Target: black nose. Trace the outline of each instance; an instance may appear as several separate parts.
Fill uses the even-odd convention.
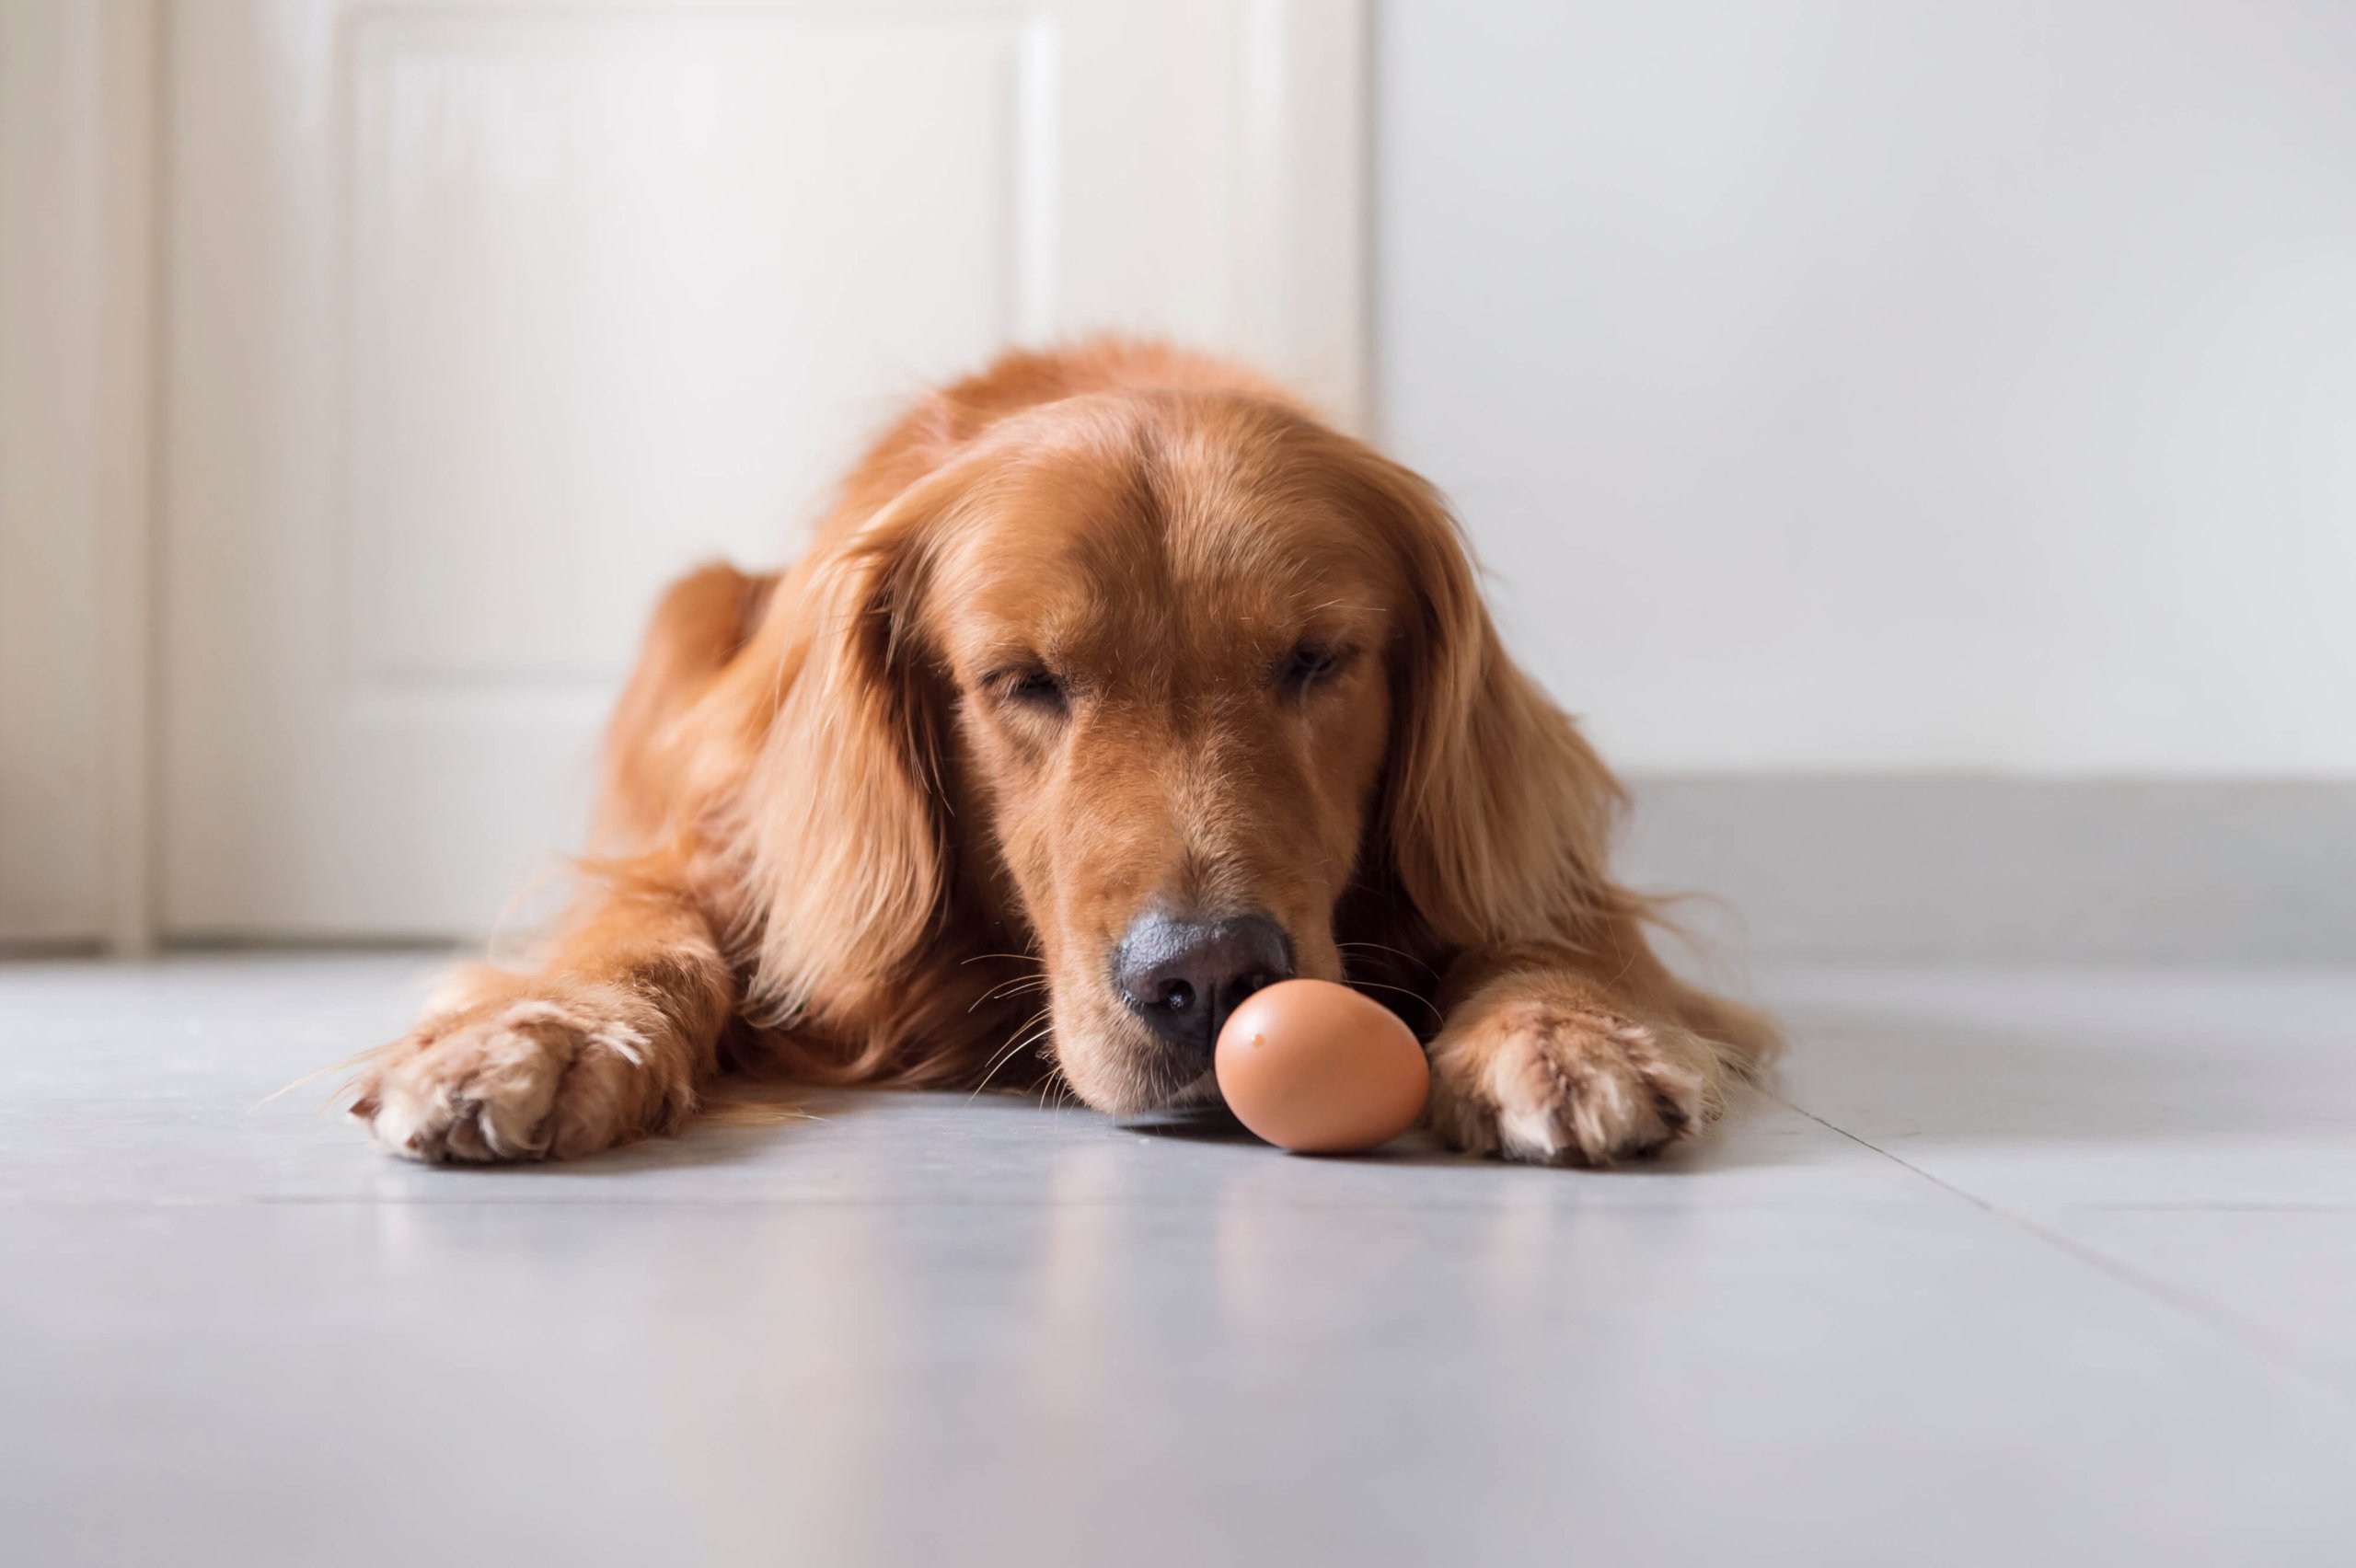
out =
[[[1206,922],[1149,910],[1134,920],[1114,954],[1114,982],[1126,1001],[1165,1041],[1208,1057],[1219,1030],[1235,1007],[1252,993],[1294,974],[1292,952],[1284,930],[1272,919],[1257,913]]]

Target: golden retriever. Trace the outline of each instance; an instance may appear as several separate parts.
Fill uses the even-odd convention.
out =
[[[1103,341],[1057,353],[1016,353],[916,403],[865,455],[803,559],[778,576],[706,568],[668,591],[612,723],[596,844],[577,904],[533,973],[468,970],[414,1032],[367,1062],[352,1109],[390,1150],[430,1161],[575,1158],[681,1124],[721,1073],[761,1069],[806,1082],[953,1086],[1058,1074],[1080,1100],[1114,1114],[1217,1101],[1210,1047],[1228,1011],[1254,987],[1296,974],[1366,986],[1428,1039],[1432,1127],[1455,1147],[1540,1161],[1606,1163],[1697,1135],[1774,1043],[1762,1016],[1680,983],[1647,943],[1648,903],[1613,882],[1605,857],[1621,790],[1574,726],[1500,648],[1459,529],[1433,490],[1247,369],[1151,344]]]

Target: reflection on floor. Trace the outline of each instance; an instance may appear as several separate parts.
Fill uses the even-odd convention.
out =
[[[432,1171],[388,1160],[318,1105],[330,1081],[264,1096],[402,1025],[428,965],[413,957],[308,957],[0,967],[0,1502],[11,1562],[2348,1562],[2356,1523],[2356,974],[1787,972],[1763,984],[1800,1043],[1782,1078],[1708,1148],[1644,1170],[1587,1174],[1461,1161],[1413,1143],[1362,1161],[1297,1159],[1215,1129],[1126,1124],[998,1097],[813,1095],[796,1124],[715,1127],[576,1168]]]

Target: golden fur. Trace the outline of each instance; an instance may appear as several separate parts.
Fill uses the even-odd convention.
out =
[[[1646,903],[1611,881],[1606,853],[1621,790],[1573,725],[1502,651],[1457,526],[1432,489],[1245,369],[1151,345],[1103,341],[1057,354],[1015,354],[918,402],[866,454],[803,559],[780,576],[705,568],[669,590],[613,721],[595,850],[581,898],[535,973],[469,970],[416,1032],[368,1063],[354,1108],[390,1148],[429,1160],[580,1156],[680,1124],[725,1069],[765,1069],[811,1082],[951,1085],[1058,1072],[1085,1101],[1117,1113],[1214,1097],[1208,1075],[1172,1065],[1111,989],[1105,955],[1146,905],[1268,912],[1288,933],[1301,973],[1365,986],[1430,1038],[1434,1126],[1457,1147],[1527,1159],[1607,1162],[1699,1132],[1774,1042],[1762,1018],[1678,982],[1648,945]]]

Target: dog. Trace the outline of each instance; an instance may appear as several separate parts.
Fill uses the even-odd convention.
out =
[[[1016,352],[916,402],[864,455],[799,563],[768,576],[710,566],[667,590],[610,725],[596,825],[576,902],[531,971],[464,970],[411,1033],[366,1060],[352,1109],[387,1149],[429,1162],[574,1159],[683,1125],[725,1073],[771,1074],[808,1083],[957,1087],[1050,1080],[1113,1115],[1218,1102],[1211,1049],[1226,1015],[1253,988],[1293,974],[1351,983],[1400,1013],[1427,1043],[1431,1127],[1455,1148],[1533,1161],[1605,1165],[1700,1135],[1777,1043],[1768,1018],[1675,977],[1651,945],[1655,905],[1612,881],[1606,856],[1623,790],[1576,727],[1502,650],[1460,528],[1436,491],[1251,369],[1154,343],[1103,340],[1053,352]]]

